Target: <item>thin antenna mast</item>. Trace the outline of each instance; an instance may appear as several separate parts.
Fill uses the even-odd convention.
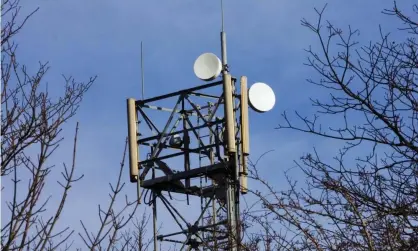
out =
[[[224,17],[223,4],[223,0],[221,0],[221,30],[223,33],[224,29]]]
[[[227,66],[227,56],[226,39],[226,34],[224,31],[224,15],[223,4],[223,0],[221,0],[221,37],[222,63],[223,72],[224,76],[228,71]]]
[[[224,17],[223,0],[221,0],[221,42],[222,64],[222,69],[224,93],[224,102],[225,124],[227,135],[227,145],[229,160],[233,165],[235,169],[235,172],[233,184],[228,185],[226,190],[227,204],[227,216],[229,228],[229,246],[228,250],[235,251],[240,251],[239,228],[239,182],[238,175],[239,171],[237,157],[237,153],[235,137],[235,116],[234,111],[235,105],[234,94],[235,88],[231,76],[228,71],[227,57],[226,36],[224,29]]]
[[[144,76],[143,61],[143,43],[141,40],[141,79],[142,95],[142,96],[143,101],[145,97],[144,96]]]

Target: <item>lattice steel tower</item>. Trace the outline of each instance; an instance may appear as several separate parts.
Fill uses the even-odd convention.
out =
[[[271,109],[275,102],[274,94],[266,84],[256,83],[248,90],[246,76],[236,78],[229,73],[226,52],[226,35],[224,31],[222,17],[221,46],[222,62],[212,53],[203,54],[196,60],[194,69],[197,76],[208,83],[191,88],[151,98],[136,100],[131,98],[127,100],[130,167],[130,181],[137,184],[138,202],[143,200],[153,207],[154,250],[158,249],[157,241],[165,241],[179,243],[182,250],[240,250],[241,239],[239,202],[240,194],[247,194],[247,173],[246,158],[249,154],[248,105],[260,113]],[[179,230],[168,233],[163,230],[159,233],[157,218],[161,206],[172,216],[172,224],[165,222],[171,226],[177,226]],[[197,218],[192,221],[186,219],[189,212],[191,198],[200,199],[200,211]],[[179,194],[185,198],[183,205],[174,205],[172,201],[179,198]],[[140,153],[147,156],[140,160]],[[166,108],[171,102],[172,108]]]

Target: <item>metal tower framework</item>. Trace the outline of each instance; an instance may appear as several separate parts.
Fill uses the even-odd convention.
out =
[[[141,100],[127,99],[130,146],[130,182],[136,182],[138,189],[138,201],[143,200],[153,207],[154,250],[158,250],[157,240],[180,243],[182,250],[240,250],[240,223],[239,202],[240,192],[244,194],[247,190],[247,171],[245,157],[249,155],[247,77],[240,77],[240,89],[238,93],[237,80],[224,70],[221,80],[160,96]],[[201,199],[201,209],[199,217],[193,222],[187,221],[183,210],[176,207],[170,200],[176,194],[182,194],[186,197],[188,206],[190,195]],[[157,233],[157,200],[159,205],[163,205],[172,217],[174,225],[178,226],[178,231],[167,233]],[[150,110],[169,115],[166,121],[159,128],[149,116]],[[139,152],[149,148],[146,159],[139,160]],[[168,104],[171,99],[173,108],[164,108],[161,104]],[[171,166],[167,161],[175,158],[178,164]]]

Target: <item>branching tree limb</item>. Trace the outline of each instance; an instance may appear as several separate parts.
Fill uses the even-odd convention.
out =
[[[117,179],[115,185],[109,184],[111,192],[109,195],[110,199],[107,209],[103,210],[101,205],[98,206],[98,214],[100,221],[99,229],[95,234],[88,231],[84,223],[81,220],[81,224],[84,230],[84,233],[79,233],[79,235],[88,249],[91,250],[124,250],[129,247],[134,243],[138,244],[137,248],[142,245],[144,240],[140,239],[141,242],[138,242],[130,236],[125,233],[121,233],[121,230],[133,219],[139,205],[137,199],[130,202],[125,194],[125,204],[119,211],[115,211],[116,204],[118,203],[121,193],[123,190],[125,183],[122,182],[122,176],[127,148],[128,141],[126,138],[122,160],[120,164],[119,174]],[[134,235],[142,235],[144,232],[144,218],[136,228],[137,232],[131,233]]]
[[[284,122],[277,129],[292,129],[345,143],[333,161],[326,160],[316,149],[296,162],[298,169],[305,175],[306,181],[293,179],[290,174],[286,176],[290,188],[285,191],[278,191],[257,173],[257,165],[253,164],[251,176],[265,187],[266,193],[251,191],[263,205],[263,210],[253,215],[257,220],[265,218],[279,223],[287,232],[272,234],[279,250],[416,250],[418,246],[418,199],[416,191],[418,190],[418,99],[418,45],[416,41],[418,27],[417,16],[406,16],[394,3],[393,10],[384,10],[385,14],[392,15],[402,22],[400,30],[406,34],[403,40],[394,40],[380,28],[380,41],[362,46],[355,40],[359,33],[349,27],[347,34],[333,24],[324,20],[324,9],[316,11],[318,15],[318,23],[312,23],[303,19],[302,24],[315,34],[318,39],[320,47],[319,53],[310,48],[306,51],[310,55],[307,65],[318,73],[320,79],[310,78],[308,82],[329,93],[329,98],[311,98],[312,104],[318,111],[310,118],[297,111],[294,117],[283,113]],[[412,8],[417,15],[417,5]]]
[[[59,168],[53,165],[48,165],[48,160],[58,147],[63,138],[61,135],[63,124],[75,115],[84,96],[94,82],[95,77],[91,78],[85,83],[78,83],[71,77],[64,77],[64,92],[62,96],[57,98],[50,95],[47,87],[44,83],[44,78],[49,68],[47,63],[40,63],[38,70],[35,74],[30,74],[26,66],[19,63],[17,55],[17,44],[14,39],[15,35],[20,32],[25,24],[38,9],[36,9],[24,18],[19,17],[21,8],[18,0],[4,0],[1,5],[3,24],[1,34],[2,57],[1,128],[1,174],[3,182],[8,181],[2,188],[3,193],[12,194],[11,199],[3,202],[2,214],[11,216],[2,221],[1,238],[1,244],[2,250],[54,250],[64,246],[68,250],[71,246],[69,239],[73,231],[67,227],[57,231],[57,224],[61,216],[70,190],[73,184],[83,177],[75,173],[76,144],[78,133],[78,123],[76,128],[72,163],[70,167],[63,165],[62,180],[57,181],[63,190],[56,208],[49,203],[51,196],[47,197],[45,188],[53,171]]]

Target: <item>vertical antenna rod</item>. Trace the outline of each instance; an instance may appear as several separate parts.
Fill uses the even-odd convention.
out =
[[[222,17],[221,32],[221,42],[222,64],[222,69],[224,93],[224,99],[225,125],[227,133],[227,150],[229,157],[229,161],[232,162],[236,172],[239,172],[237,165],[237,152],[235,138],[234,101],[233,94],[235,90],[233,80],[232,82],[231,76],[228,72],[227,58],[226,35],[224,28],[224,19],[223,0],[221,0],[221,13]],[[240,251],[239,242],[239,227],[238,223],[239,219],[239,191],[237,185],[237,177],[233,177],[233,184],[228,184],[226,192],[227,196],[227,210],[229,230],[229,246],[228,250],[233,251]]]
[[[144,101],[145,96],[144,98],[144,76],[143,61],[143,43],[141,40],[141,78],[142,94],[142,98]]]
[[[223,33],[224,29],[224,17],[223,4],[223,0],[221,0],[221,30]]]
[[[226,34],[224,31],[224,17],[223,4],[223,0],[221,0],[221,39],[221,44],[222,62],[222,68],[224,76],[228,71],[227,66],[227,57],[226,38]]]

